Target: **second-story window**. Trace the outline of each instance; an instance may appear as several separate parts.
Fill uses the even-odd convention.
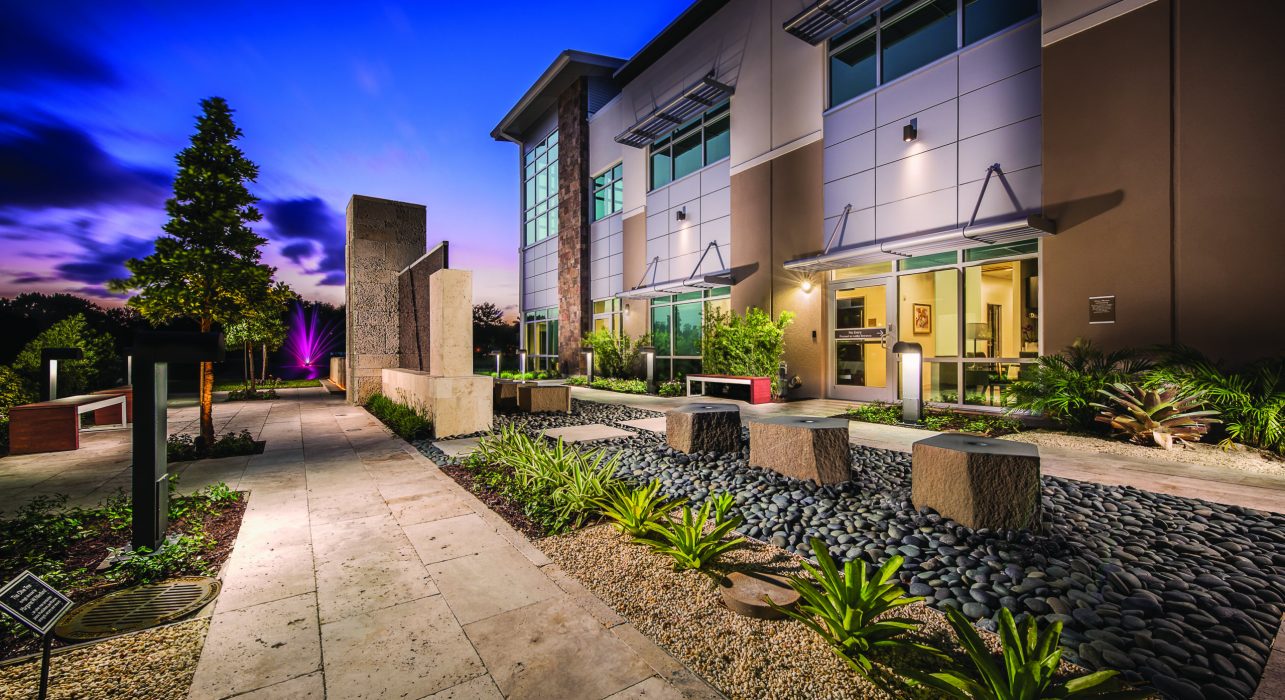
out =
[[[663,186],[674,180],[681,178],[730,155],[730,117],[728,105],[725,103],[681,125],[649,147],[650,177],[649,190]]]
[[[524,245],[531,245],[558,234],[558,133],[556,130],[524,155],[524,187],[523,198],[524,220]]]
[[[593,178],[594,216],[595,221],[605,218],[621,211],[623,204],[623,166],[621,162]]]

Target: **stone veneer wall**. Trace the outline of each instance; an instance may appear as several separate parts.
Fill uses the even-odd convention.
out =
[[[382,369],[400,367],[399,350],[398,273],[423,255],[426,247],[426,207],[422,205],[354,195],[349,202],[346,213],[346,318],[347,400],[354,403],[362,403],[381,388]]]
[[[580,349],[582,339],[589,331],[592,318],[590,293],[590,267],[588,143],[589,139],[587,81],[581,78],[563,92],[558,102],[559,156],[559,223],[558,256],[559,331],[558,344],[560,368],[565,375],[579,372],[581,361]]]
[[[430,302],[429,279],[432,274],[448,267],[448,242],[444,241],[400,273],[398,277],[399,342],[400,368],[429,371],[430,327],[429,316]]]

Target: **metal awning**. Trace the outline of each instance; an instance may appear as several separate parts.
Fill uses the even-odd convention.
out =
[[[706,76],[682,91],[675,97],[615,137],[615,141],[627,146],[642,148],[647,146],[679,125],[718,105],[733,93],[733,87],[716,81],[712,76]]]
[[[874,13],[887,0],[819,0],[783,24],[784,30],[812,45],[816,45],[854,25]]]
[[[851,203],[845,207],[821,254],[787,261],[784,265],[785,269],[809,273],[824,271],[915,256],[927,255],[985,245],[1001,244],[1056,234],[1056,223],[1040,215],[1015,214],[991,222],[978,224],[977,217],[991,177],[997,175],[1003,182],[1004,176],[999,164],[989,166],[969,222],[963,227],[922,232],[845,247],[834,247],[836,240],[841,243],[851,209]],[[1017,206],[1016,198],[1006,184],[1006,189]]]
[[[655,278],[660,260],[659,256],[654,257],[649,263],[638,285],[617,295],[621,298],[638,299],[648,299],[683,293],[735,285],[735,275],[726,265],[719,250],[717,242],[711,242],[702,254],[689,277],[657,282]],[[712,249],[716,252],[721,268],[716,272],[698,275],[702,262]]]

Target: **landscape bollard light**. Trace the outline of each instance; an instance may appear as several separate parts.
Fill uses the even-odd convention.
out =
[[[526,365],[527,351],[524,349],[518,349],[519,365],[519,381],[524,380],[524,376],[526,373]]]
[[[644,346],[638,349],[643,356],[645,364],[647,388],[649,393],[654,393],[654,368],[655,346]]]
[[[922,416],[922,348],[919,343],[900,341],[893,345],[893,353],[899,355],[901,360],[902,416],[903,421],[907,423],[918,423]]]
[[[495,373],[495,378],[498,379],[500,378],[501,368],[501,364],[502,352],[498,350],[490,352],[490,354],[495,357],[496,366]]]
[[[80,360],[84,358],[83,349],[75,347],[67,348],[41,348],[41,360],[44,370],[41,376],[41,395],[44,400],[51,401],[58,398],[58,366],[60,360]]]
[[[585,360],[587,382],[592,385],[593,379],[593,362],[594,354],[592,350],[583,350],[582,353]]]

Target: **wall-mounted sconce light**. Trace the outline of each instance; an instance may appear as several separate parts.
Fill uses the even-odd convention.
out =
[[[907,423],[918,423],[922,416],[922,347],[919,343],[900,341],[895,343],[892,350],[894,354],[900,355],[901,365],[902,414],[903,421]]]
[[[917,139],[917,119],[911,119],[909,123],[904,126],[903,131],[903,140],[908,143]]]
[[[686,210],[685,207],[680,207],[676,212],[676,219],[680,221],[685,221],[687,218]]]
[[[813,288],[813,285],[810,279],[804,279],[800,286],[801,290],[806,294],[811,292]]]

